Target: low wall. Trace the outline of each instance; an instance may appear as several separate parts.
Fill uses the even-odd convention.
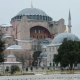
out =
[[[28,75],[14,76],[0,76],[0,80],[80,80],[80,74],[58,74],[46,75],[42,75],[39,74],[35,75]]]

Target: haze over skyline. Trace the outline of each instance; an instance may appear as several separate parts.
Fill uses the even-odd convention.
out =
[[[48,15],[53,18],[53,21],[56,21],[62,18],[65,20],[65,25],[67,26],[68,24],[68,22],[69,8],[71,13],[72,27],[72,33],[76,35],[80,38],[80,32],[79,34],[80,30],[80,27],[79,29],[80,24],[79,20],[80,22],[80,15],[79,17],[80,13],[79,9],[80,5],[80,1],[78,0],[0,0],[0,24],[6,24],[10,22],[11,18],[18,14],[22,9],[31,7],[31,1],[33,2],[33,6],[34,8],[38,8],[42,10]]]

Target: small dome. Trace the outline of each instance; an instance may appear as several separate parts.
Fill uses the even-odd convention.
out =
[[[13,50],[22,50],[23,48],[21,46],[17,45],[12,45],[7,48],[9,51],[10,49]]]
[[[43,11],[39,9],[35,8],[26,8],[22,10],[17,14],[20,15],[40,15],[47,16],[47,14]]]
[[[12,54],[11,54],[6,57],[8,58],[17,58]]]
[[[59,34],[53,39],[51,44],[57,44],[62,43],[65,38],[68,40],[79,41],[79,38],[73,34],[71,33],[61,33]]]
[[[45,52],[43,53],[41,53],[39,57],[41,58],[46,57],[47,57],[47,53]]]

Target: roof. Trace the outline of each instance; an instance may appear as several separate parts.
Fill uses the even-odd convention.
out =
[[[18,64],[19,63],[20,64],[22,62],[3,62],[6,64]]]
[[[12,54],[11,54],[6,57],[8,58],[17,58]]]
[[[13,36],[7,35],[2,38],[11,38]]]
[[[62,43],[65,38],[68,40],[79,41],[79,38],[75,35],[71,33],[62,33],[58,34],[52,41],[51,44],[57,44]]]
[[[58,46],[62,44],[63,43],[58,43],[60,44],[50,44],[46,47],[49,47]]]
[[[47,47],[47,45],[42,45],[42,48],[46,49]]]
[[[1,24],[0,26],[3,27],[9,27],[13,26],[9,23],[5,24]]]
[[[43,11],[39,9],[35,8],[26,8],[22,10],[16,15],[40,15],[47,16],[47,14]]]
[[[16,41],[21,42],[33,42],[30,40],[22,40],[16,39]]]
[[[12,45],[7,48],[9,50],[22,50],[23,48],[21,46],[17,45]]]

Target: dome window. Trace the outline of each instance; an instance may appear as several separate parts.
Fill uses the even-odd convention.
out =
[[[33,15],[33,19],[35,19],[35,15]]]
[[[29,19],[29,15],[27,15],[28,20]]]
[[[42,20],[42,16],[40,14],[40,20]]]
[[[39,15],[37,15],[37,20],[39,20]]]
[[[45,16],[45,20],[47,21],[47,16]]]
[[[45,20],[45,16],[43,16],[43,20]]]
[[[20,20],[22,17],[22,15],[20,15]]]

